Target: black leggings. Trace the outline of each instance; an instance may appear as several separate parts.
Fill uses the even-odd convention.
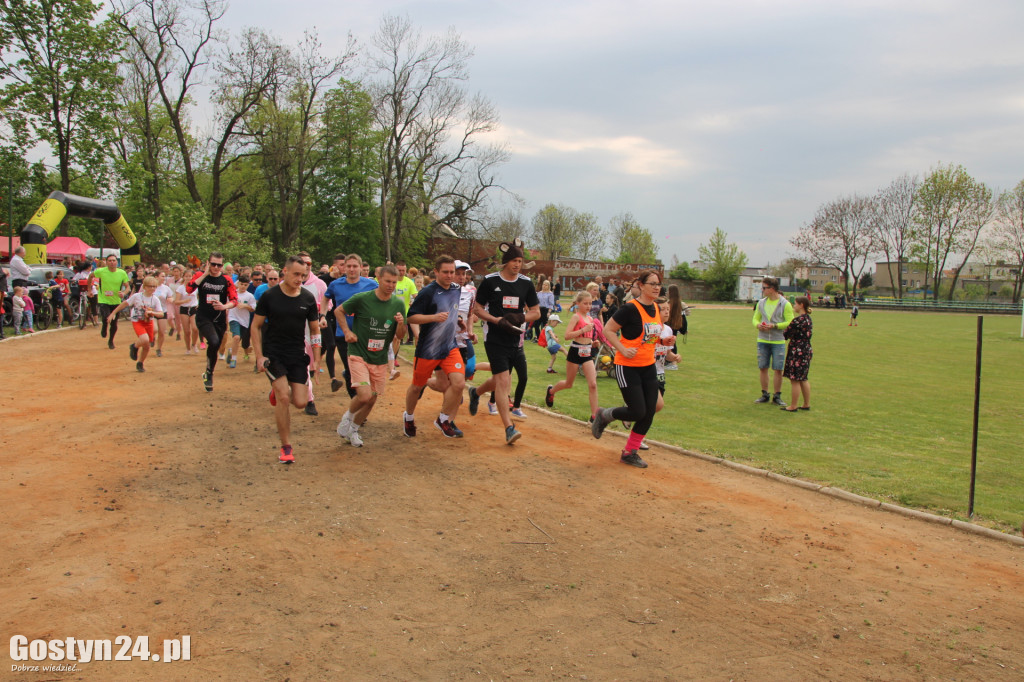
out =
[[[322,347],[323,359],[331,379],[335,378],[335,366],[334,350],[336,345],[335,336],[336,322],[332,313],[327,318],[328,322],[328,326],[322,330]]]
[[[117,308],[117,304],[109,304],[99,303],[99,314],[101,318],[101,323],[104,328],[109,328],[108,337],[109,344],[113,344],[117,329],[118,317],[116,316],[108,324],[108,316]]]
[[[642,367],[634,367],[615,365],[615,373],[625,405],[613,409],[611,415],[614,420],[633,422],[632,431],[641,435],[646,435],[652,424],[656,410],[659,393],[659,385],[655,364]]]
[[[519,347],[512,368],[515,372],[516,376],[516,386],[514,394],[513,408],[517,409],[521,407],[521,403],[524,395],[528,377],[527,372],[527,361],[523,347]],[[490,402],[495,402],[495,397],[492,391]]]
[[[212,374],[217,363],[219,350],[223,337],[227,333],[226,314],[222,313],[213,319],[202,316],[196,316],[196,321],[197,327],[207,344],[206,352],[207,358],[207,371]]]

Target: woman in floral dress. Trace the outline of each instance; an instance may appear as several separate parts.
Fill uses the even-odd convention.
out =
[[[809,298],[802,296],[795,298],[793,306],[796,315],[783,334],[789,342],[784,368],[783,376],[791,381],[791,396],[790,407],[779,408],[791,413],[800,410],[810,410],[810,388],[808,376],[812,355],[811,340],[813,328],[810,311],[811,306]],[[798,400],[802,394],[803,403],[798,408]]]

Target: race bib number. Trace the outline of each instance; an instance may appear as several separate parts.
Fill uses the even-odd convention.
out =
[[[220,302],[220,296],[217,294],[207,294],[206,301],[208,304],[212,304]]]
[[[660,340],[661,324],[655,323],[644,323],[644,331],[643,335],[645,344],[655,344]]]
[[[385,343],[383,339],[372,339],[368,341],[367,347],[369,351],[380,351],[384,349]]]
[[[508,309],[514,309],[518,310],[519,306],[519,297],[515,296],[504,296],[502,299],[502,307]]]
[[[113,297],[115,294],[115,292],[111,290],[105,290],[103,293],[105,297]]]
[[[590,357],[592,350],[592,346],[587,346],[583,347],[577,347],[577,352],[579,357],[583,358]]]

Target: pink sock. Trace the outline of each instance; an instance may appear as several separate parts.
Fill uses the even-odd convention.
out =
[[[637,450],[644,437],[644,435],[636,433],[635,431],[631,431],[629,436],[627,440],[626,450]]]

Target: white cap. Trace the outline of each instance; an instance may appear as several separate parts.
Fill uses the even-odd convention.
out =
[[[467,263],[461,260],[455,260],[455,264],[456,270],[461,269],[469,269],[471,266]]]
[[[548,323],[555,322],[560,323],[562,322],[560,318],[557,314],[551,314],[548,318]]]

